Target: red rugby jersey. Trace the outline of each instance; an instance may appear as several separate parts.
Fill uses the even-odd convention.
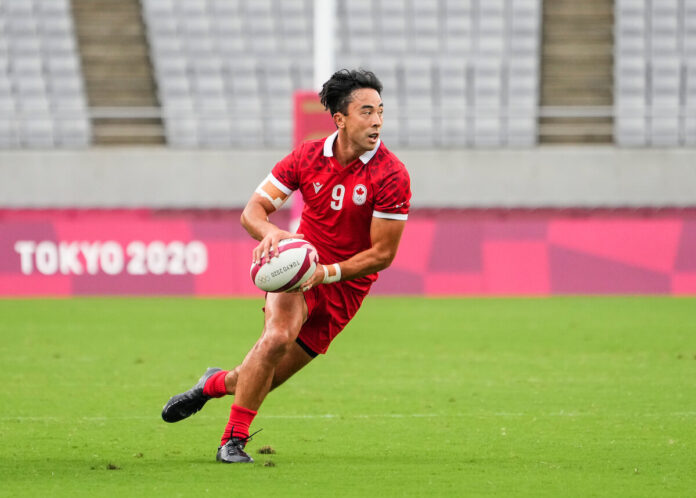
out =
[[[300,190],[305,202],[298,231],[317,248],[321,263],[328,264],[343,261],[362,251],[371,248],[370,227],[373,217],[401,220],[406,220],[409,212],[411,192],[409,175],[403,163],[379,141],[376,147],[345,167],[340,166],[333,156],[333,145],[337,136],[337,132],[324,139],[305,142],[273,167],[270,178],[274,185],[289,196],[293,190]],[[366,289],[377,279],[377,273],[351,281],[354,287]]]

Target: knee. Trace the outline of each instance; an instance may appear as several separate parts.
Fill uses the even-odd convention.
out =
[[[259,344],[259,351],[267,361],[278,361],[286,354],[294,340],[293,334],[288,330],[280,328],[267,328]]]

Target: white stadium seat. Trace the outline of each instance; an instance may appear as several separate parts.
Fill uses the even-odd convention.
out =
[[[14,0],[0,2],[0,148],[87,146],[91,140],[84,87],[77,55],[74,29],[68,0],[45,0],[41,1]],[[76,140],[76,134],[71,131],[63,133],[56,123],[68,117],[71,121],[70,129],[88,130]]]
[[[54,119],[54,135],[56,144],[61,146],[73,148],[80,148],[88,146],[91,140],[91,131],[87,120],[83,116],[77,115],[73,117],[60,117]]]
[[[385,83],[384,99],[391,113],[384,130],[385,143],[416,146],[489,144],[530,145],[535,144],[539,77],[538,61],[520,69],[518,61],[540,59],[541,0],[447,0],[440,2],[394,0],[352,0],[338,3],[345,20],[337,27],[338,66],[372,68]],[[289,105],[294,90],[312,88],[312,0],[143,0],[143,15],[146,23],[165,117],[168,141],[176,146],[250,146],[256,144],[290,145],[291,109]],[[231,118],[242,108],[250,120],[244,127],[232,120],[232,135],[228,142],[220,138],[204,139],[203,114],[222,100]],[[218,74],[215,63],[193,62],[223,60],[222,76],[224,93],[218,79],[197,81],[202,73]],[[190,110],[192,120],[167,125],[177,109]],[[228,127],[220,120],[210,125],[210,132],[219,137]],[[486,77],[485,61],[492,61],[497,72]],[[410,118],[414,109],[428,108],[426,113]],[[507,121],[510,109],[514,109],[517,121]],[[174,76],[177,83],[168,84],[163,81]],[[200,95],[206,91],[212,95],[208,100]],[[268,109],[275,110],[269,117],[263,113]],[[183,136],[188,129],[192,136]]]
[[[52,121],[48,114],[34,114],[20,118],[19,123],[21,134],[21,143],[30,148],[50,148],[55,145],[54,136],[54,129]]]
[[[614,75],[615,103],[614,137],[617,144],[629,146],[673,146],[693,144],[690,115],[689,76],[691,68],[696,69],[696,61],[689,56],[689,25],[692,14],[696,20],[696,7],[680,9],[680,0],[664,0],[649,2],[645,0],[617,0],[615,7],[615,68]]]

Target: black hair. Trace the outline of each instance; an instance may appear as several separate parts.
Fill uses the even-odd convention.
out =
[[[321,102],[325,108],[329,110],[332,116],[338,112],[346,114],[348,106],[352,100],[351,95],[354,90],[362,88],[371,88],[377,91],[381,95],[383,87],[382,84],[374,73],[370,71],[362,69],[355,70],[341,69],[333,74],[329,80],[325,82],[319,95]]]

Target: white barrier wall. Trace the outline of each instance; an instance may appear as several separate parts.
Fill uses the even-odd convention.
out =
[[[540,147],[520,150],[394,150],[412,173],[413,207],[620,207],[643,206],[667,207],[696,206],[696,149],[621,149],[613,147]],[[82,151],[0,151],[0,207],[10,208],[133,207],[166,208],[234,208],[243,206],[258,183],[287,151],[283,149],[260,150],[190,151],[161,148],[96,148]]]

